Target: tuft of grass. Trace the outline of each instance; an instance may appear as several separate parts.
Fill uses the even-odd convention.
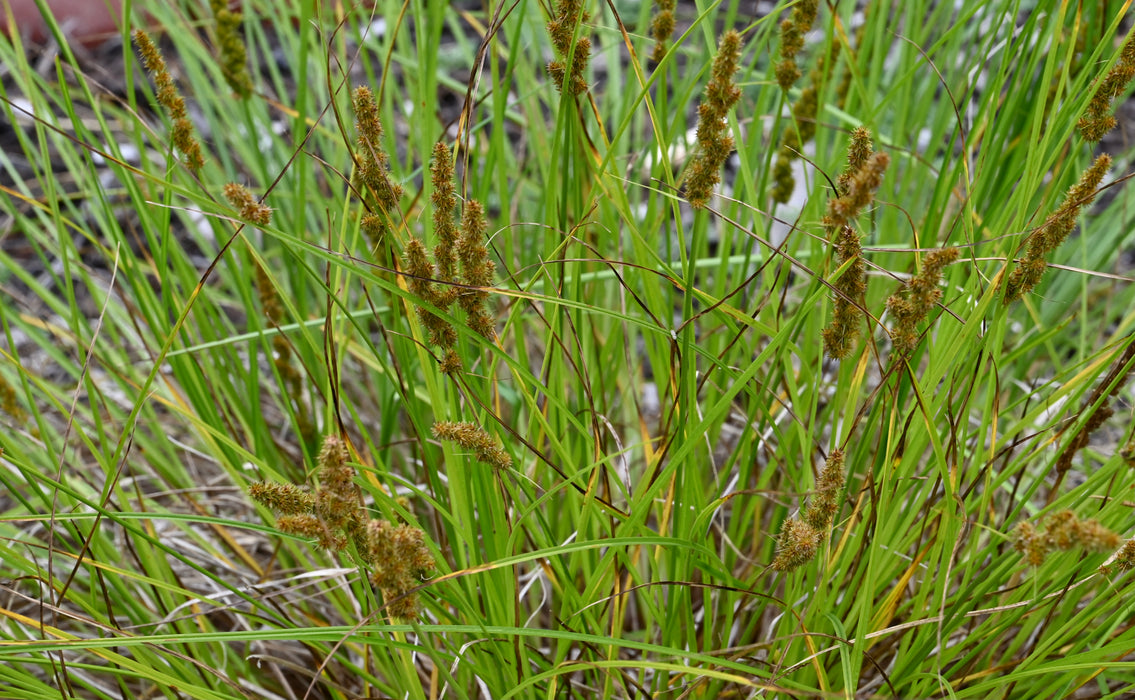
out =
[[[1131,374],[1135,364],[1130,162],[1121,134],[1089,142],[1082,123],[1106,121],[1126,94],[1131,32],[1115,4],[987,0],[777,4],[767,16],[744,15],[739,3],[671,5],[673,25],[654,23],[652,3],[459,4],[378,0],[372,9],[245,0],[241,19],[197,16],[173,2],[132,9],[118,54],[95,65],[60,41],[48,58],[11,37],[0,40],[0,189],[0,685],[10,697],[348,698],[747,697],[1123,697],[1134,693]],[[246,95],[229,81],[244,67],[251,83]]]

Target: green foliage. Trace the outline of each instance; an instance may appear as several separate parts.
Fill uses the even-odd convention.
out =
[[[784,3],[754,20],[736,3],[466,3],[381,1],[336,17],[331,3],[248,1],[239,20],[152,2],[136,44],[125,40],[118,84],[63,46],[57,65],[31,59],[18,37],[0,41],[6,145],[0,152],[0,346],[0,695],[19,697],[355,698],[744,697],[1120,697],[1135,692],[1130,374],[1135,364],[1135,301],[1121,252],[1133,246],[1123,138],[1093,143],[1128,90],[1131,45],[1115,3],[930,2]],[[701,98],[713,106],[696,143]]]

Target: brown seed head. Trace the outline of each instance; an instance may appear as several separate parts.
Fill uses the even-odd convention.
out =
[[[823,534],[805,521],[792,517],[784,522],[778,541],[777,552],[772,565],[773,569],[779,571],[791,571],[803,565],[815,557],[819,549]]]
[[[432,432],[437,439],[451,441],[462,447],[473,451],[478,460],[499,468],[506,468],[511,466],[511,458],[504,450],[497,446],[492,437],[484,430],[472,423],[466,422],[438,422],[433,425]]]

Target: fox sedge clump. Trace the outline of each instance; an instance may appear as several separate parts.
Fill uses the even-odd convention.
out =
[[[1125,418],[1135,286],[1128,283],[1130,164],[1118,156],[1098,184],[1081,242],[1057,209],[1096,154],[1075,129],[1081,117],[1125,118],[1124,92],[1089,108],[1130,34],[1122,3],[1029,3],[1032,14],[999,0],[831,3],[804,22],[818,3],[600,2],[386,4],[293,3],[271,14],[245,1],[242,24],[213,0],[200,12],[189,3],[150,3],[146,19],[192,122],[206,167],[190,172],[142,59],[91,65],[75,45],[21,56],[22,34],[3,42],[0,196],[1,381],[0,581],[5,581],[5,682],[197,697],[240,693],[266,697],[667,696],[738,698],[754,694],[1000,697],[1126,691],[1135,547],[1127,514],[1135,489]],[[1002,304],[1014,274],[1040,278],[1025,304]],[[247,63],[252,90],[240,100],[224,79]],[[249,39],[247,55],[224,57],[224,30]],[[91,648],[60,650],[42,640],[63,633]]]

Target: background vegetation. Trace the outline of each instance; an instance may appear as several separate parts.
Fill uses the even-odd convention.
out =
[[[0,698],[1128,697],[1135,692],[1134,547],[1131,393],[1123,384],[1135,361],[1125,130],[1089,143],[1076,124],[1111,114],[1109,72],[1129,70],[1127,2],[984,1],[828,3],[810,21],[793,3],[679,3],[665,47],[656,50],[651,18],[674,2],[378,2],[373,10],[302,1],[250,1],[239,17],[188,2],[135,7],[120,50],[96,66],[62,42],[55,57],[2,41],[4,134],[0,269],[4,427],[0,432]],[[412,238],[438,263],[432,158],[437,141],[452,148],[458,209],[482,204],[494,285],[404,275]],[[853,129],[864,126],[885,163],[847,233],[832,220]],[[290,492],[323,529],[302,536],[247,494],[255,482],[313,487]],[[720,171],[694,130],[710,78],[739,91],[723,128],[705,131],[729,157]],[[387,582],[407,550],[367,549],[366,525],[419,542],[410,590]],[[143,25],[165,56],[174,93],[160,94],[128,36]],[[470,331],[465,307],[443,303],[447,288],[459,299],[485,291],[495,334]],[[839,360],[825,356],[824,330],[838,314],[858,330]],[[683,188],[690,174],[722,173],[706,208],[690,208]],[[335,552],[321,498],[356,499]],[[357,130],[353,89],[371,89],[383,132]],[[736,72],[711,66],[724,30],[740,32]],[[179,93],[204,165],[188,167],[184,127],[168,109]],[[1044,276],[1015,302],[1006,291],[1019,259]],[[384,205],[374,170],[380,146],[399,194]],[[1080,226],[1063,245],[1037,247],[1059,218]],[[1065,196],[1103,150],[1113,157],[1098,179]],[[347,462],[319,455],[326,435],[341,439]],[[448,347],[429,335],[436,319],[456,332]]]

